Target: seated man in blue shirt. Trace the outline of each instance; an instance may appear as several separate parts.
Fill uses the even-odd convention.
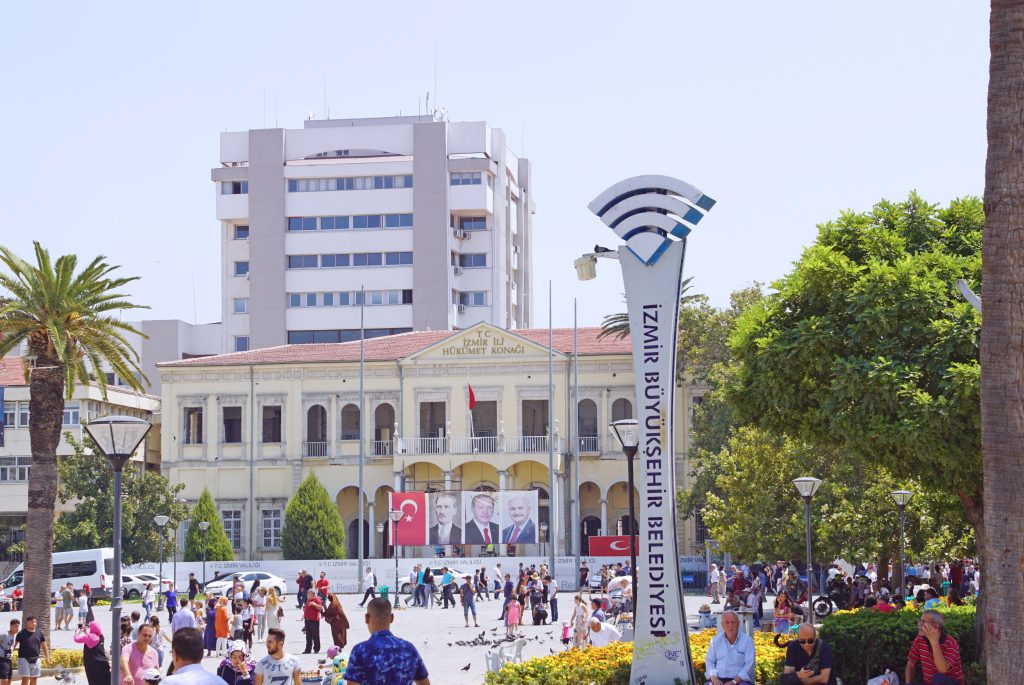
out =
[[[430,685],[427,670],[416,648],[410,643],[394,636],[390,631],[393,616],[390,601],[376,597],[367,604],[365,619],[370,635],[369,639],[356,645],[351,652],[344,677],[348,685]]]
[[[711,685],[754,685],[755,653],[755,646],[750,635],[739,633],[739,617],[735,612],[725,611],[721,619],[721,631],[712,638],[705,660],[705,675],[707,683]]]

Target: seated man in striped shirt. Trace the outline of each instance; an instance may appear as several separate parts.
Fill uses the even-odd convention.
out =
[[[959,646],[953,637],[945,633],[943,615],[936,611],[924,611],[919,623],[919,631],[910,648],[905,669],[904,683],[923,683],[927,685],[964,685]],[[916,667],[920,663],[921,680],[914,681]]]

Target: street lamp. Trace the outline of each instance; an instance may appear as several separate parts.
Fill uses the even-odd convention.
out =
[[[906,596],[905,569],[905,509],[913,497],[915,493],[905,490],[897,490],[890,493],[899,510],[901,531],[900,566],[900,597]]]
[[[205,594],[205,586],[207,581],[206,572],[207,539],[207,531],[210,526],[210,522],[206,521],[201,521],[198,525],[202,532],[202,536],[203,550],[202,554],[203,568],[203,580],[204,596]]]
[[[158,527],[160,535],[159,550],[158,592],[158,609],[164,609],[163,579],[162,569],[163,557],[164,533],[164,527],[170,519],[168,515],[158,515],[154,517],[154,521]]]
[[[543,543],[544,541],[545,547],[546,552],[546,545],[548,541],[547,538],[547,533],[550,525],[546,522],[541,522],[540,525],[541,539]]]
[[[121,593],[121,532],[122,516],[121,507],[123,468],[144,440],[151,427],[149,422],[138,418],[127,416],[114,415],[93,420],[84,427],[98,448],[111,463],[114,473],[114,499],[113,504],[114,526],[113,535],[114,557],[114,584],[111,605],[111,636],[120,635]],[[120,664],[120,639],[111,639],[112,683],[121,683]]]
[[[805,505],[806,549],[807,576],[808,582],[807,595],[808,593],[807,622],[813,624],[813,595],[811,589],[811,581],[812,571],[810,501],[819,488],[822,482],[821,480],[813,477],[800,477],[792,481],[804,501]]]
[[[387,514],[393,525],[392,536],[392,541],[393,555],[395,559],[395,578],[394,601],[394,609],[399,609],[399,582],[398,559],[397,539],[398,527],[403,514],[402,510],[390,510]]]
[[[620,445],[627,461],[629,491],[628,495],[630,518],[630,560],[632,576],[633,610],[635,616],[639,595],[637,581],[636,544],[636,530],[637,526],[635,505],[634,484],[634,467],[633,462],[638,450],[640,437],[639,424],[636,419],[622,419],[611,424],[612,431]]]

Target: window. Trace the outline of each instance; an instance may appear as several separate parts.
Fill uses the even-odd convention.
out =
[[[287,266],[289,269],[312,268],[317,268],[318,264],[318,255],[289,255],[287,258]]]
[[[320,226],[321,230],[342,230],[350,228],[348,216],[326,216],[324,217],[320,217]]]
[[[413,175],[398,175],[396,176],[377,176],[307,179],[289,179],[287,186],[288,192],[316,192],[331,191],[409,188],[413,187]]]
[[[454,186],[459,185],[480,185],[482,182],[482,172],[454,172],[450,174],[450,185]]]
[[[233,549],[240,549],[242,540],[242,510],[234,509],[221,510],[222,525],[225,533],[231,544]]]
[[[386,228],[408,228],[413,226],[413,215],[411,214],[388,214],[384,215],[385,225]]]
[[[321,256],[321,268],[333,268],[348,267],[350,264],[350,254],[326,254]]]
[[[234,276],[238,277],[247,276],[249,272],[249,261],[234,261]]]
[[[287,231],[313,231],[317,230],[317,217],[289,217],[287,224]]]
[[[52,578],[53,580],[95,575],[97,571],[96,560],[89,560],[87,561],[82,561],[53,564],[53,569]]]
[[[29,455],[24,457],[0,457],[0,482],[28,482],[30,473],[30,468],[32,459]]]
[[[249,298],[245,297],[246,298],[233,298],[233,313],[238,314],[243,314],[248,312]]]
[[[360,333],[359,329],[333,330],[288,330],[288,344],[330,343],[359,341]],[[395,327],[391,328],[365,328],[365,335],[366,339],[411,332],[411,327]]]
[[[342,420],[342,440],[358,440],[360,436],[359,434],[360,414],[358,407],[353,404],[347,404],[343,407],[341,416]]]
[[[19,427],[28,427],[30,423],[30,411],[28,402],[20,402],[18,405],[18,423]]]
[[[280,406],[264,406],[262,409],[262,443],[281,443],[281,428],[282,410]]]
[[[184,444],[203,444],[203,409],[200,407],[188,407],[184,409]]]
[[[481,268],[487,266],[487,257],[486,253],[472,253],[470,254],[463,254],[459,255],[459,266],[466,268]]]
[[[242,408],[238,406],[225,406],[223,409],[223,443],[236,444],[242,442]]]
[[[379,251],[374,253],[357,253],[352,255],[352,266],[356,267],[367,266],[382,266],[382,255]]]
[[[235,225],[234,228],[234,240],[248,240],[249,236],[249,225]]]
[[[317,297],[317,293],[305,293],[305,306],[310,307],[316,307],[318,298]]]
[[[327,307],[334,306],[334,292],[327,292],[322,294],[322,306]]]
[[[62,425],[65,427],[78,426],[80,422],[80,412],[78,402],[74,403],[66,403],[63,410],[63,414]]]
[[[458,304],[461,304],[465,306],[486,306],[486,291],[470,291],[458,293]]]
[[[221,194],[227,195],[248,194],[248,181],[221,181]]]
[[[413,289],[401,290],[402,296],[402,304],[413,304]]]
[[[413,252],[409,251],[405,252],[391,252],[385,253],[386,257],[386,264],[390,266],[397,265],[409,265],[413,264]]]
[[[14,428],[15,426],[17,410],[16,412],[17,404],[8,402],[4,404],[3,413],[3,424],[5,427]]]
[[[249,336],[234,336],[234,352],[244,352],[249,350],[250,342]]]
[[[377,229],[381,228],[381,215],[357,215],[352,217],[352,227],[355,229]]]
[[[265,509],[261,511],[262,529],[262,548],[275,549],[280,547],[281,540],[282,518],[282,513],[280,509]]]
[[[484,217],[459,217],[459,228],[466,231],[481,231],[487,229],[486,218]]]

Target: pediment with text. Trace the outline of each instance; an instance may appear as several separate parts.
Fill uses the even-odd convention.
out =
[[[455,332],[450,336],[408,357],[409,361],[453,362],[494,361],[510,361],[546,359],[548,355],[548,347],[528,338],[485,322],[481,322],[464,330]],[[554,355],[560,358],[564,356],[556,350]]]

